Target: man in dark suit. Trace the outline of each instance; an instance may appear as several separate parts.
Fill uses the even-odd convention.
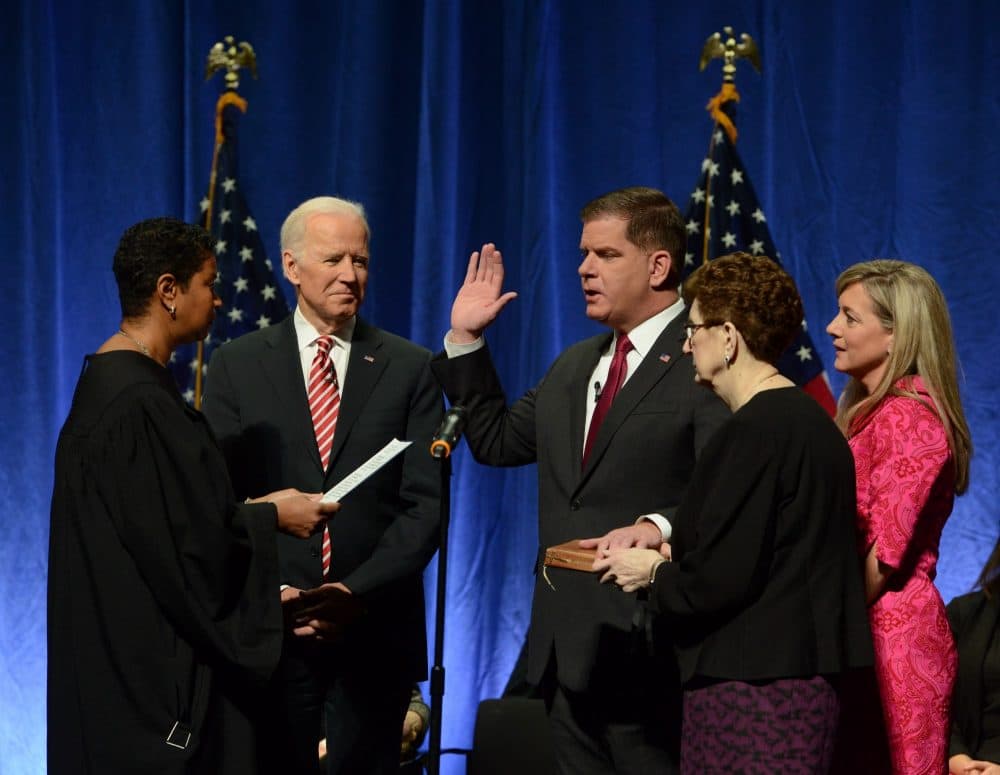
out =
[[[433,368],[449,399],[468,408],[467,438],[477,461],[492,465],[538,464],[540,546],[598,535],[592,545],[657,547],[670,536],[669,517],[682,496],[697,453],[728,413],[711,393],[696,385],[690,360],[682,358],[681,339],[686,316],[678,289],[685,238],[684,222],[672,201],[655,189],[631,188],[609,193],[583,207],[579,272],[588,316],[612,330],[572,346],[560,356],[535,388],[509,407],[481,334],[516,293],[502,293],[503,267],[500,254],[491,243],[471,257],[467,277],[454,302],[445,354],[434,357]],[[528,644],[528,681],[543,686],[559,771],[576,774],[674,772],[678,761],[680,692],[670,643],[648,626],[636,598],[601,584],[594,574],[552,569],[537,573]]]
[[[283,598],[293,630],[287,635],[275,681],[267,754],[278,758],[270,765],[282,773],[318,773],[318,739],[327,737],[328,773],[386,773],[398,771],[401,733],[413,683],[426,677],[427,662],[422,573],[438,544],[440,476],[426,448],[443,414],[443,401],[429,368],[430,352],[366,323],[356,314],[364,296],[369,270],[369,230],[361,205],[332,197],[319,197],[303,203],[288,216],[281,230],[282,264],[286,278],[296,287],[297,309],[287,320],[224,345],[212,356],[203,408],[225,453],[237,495],[241,498],[292,486],[308,491],[327,490],[394,438],[416,443],[345,497],[328,534],[306,541],[278,539]]]

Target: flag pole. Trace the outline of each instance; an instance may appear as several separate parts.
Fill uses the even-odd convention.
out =
[[[245,41],[236,46],[233,36],[226,36],[223,41],[217,42],[211,48],[207,57],[205,81],[210,80],[215,73],[221,70],[227,71],[224,77],[225,88],[217,101],[215,115],[215,138],[208,190],[205,200],[203,227],[210,232],[212,221],[219,155],[224,140],[223,125],[223,114],[226,107],[233,105],[245,114],[249,103],[236,92],[239,86],[239,70],[245,67],[249,69],[254,78],[256,78],[256,57],[252,46]],[[203,367],[204,361],[204,340],[199,340],[197,345],[194,394],[193,406],[197,409],[201,409]]]
[[[759,49],[752,37],[745,33],[741,34],[739,44],[735,39],[732,26],[725,26],[722,33],[716,32],[707,39],[702,50],[699,63],[699,71],[704,71],[710,61],[717,58],[723,58],[723,82],[719,93],[708,101],[706,108],[714,120],[716,129],[721,127],[727,134],[735,146],[738,133],[734,123],[721,107],[728,102],[739,102],[740,96],[735,86],[736,59],[746,59],[759,74],[762,70]],[[711,258],[709,254],[710,236],[710,216],[711,208],[706,207],[702,233],[702,264],[708,263]],[[716,140],[716,131],[712,132],[706,163],[710,164]],[[707,175],[705,197],[711,196],[711,175]]]

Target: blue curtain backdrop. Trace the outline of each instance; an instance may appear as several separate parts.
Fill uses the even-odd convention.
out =
[[[273,259],[281,219],[299,201],[324,192],[364,201],[373,227],[373,278],[364,314],[377,324],[438,350],[468,253],[489,239],[501,245],[509,268],[508,286],[521,292],[489,335],[511,397],[535,384],[559,350],[595,330],[585,319],[576,275],[579,206],[598,193],[633,183],[660,187],[683,206],[696,180],[711,131],[703,106],[721,85],[718,62],[701,75],[695,66],[704,39],[727,23],[754,36],[762,49],[764,74],[740,68],[739,148],[765,208],[778,249],[803,291],[812,336],[830,363],[823,327],[834,312],[833,278],[851,262],[893,255],[921,263],[938,278],[950,302],[963,372],[963,396],[976,443],[971,492],[959,501],[943,538],[938,584],[946,600],[967,589],[996,537],[1000,426],[994,392],[997,374],[993,305],[1000,283],[998,59],[997,3],[844,0],[836,3],[544,0],[485,3],[387,0],[279,3],[260,0],[185,2],[6,0],[1,28],[0,223],[4,388],[0,482],[5,504],[0,552],[0,775],[43,772],[47,521],[54,445],[83,356],[115,330],[119,315],[109,260],[124,227],[160,213],[192,218],[206,189],[217,83],[202,83],[206,51],[226,33],[251,42],[259,55],[260,81],[244,76],[241,92],[251,103],[240,129],[242,185]],[[534,470],[486,470],[462,451],[457,454],[447,616],[444,745],[469,745],[477,701],[499,694],[517,653],[527,622],[536,534]]]

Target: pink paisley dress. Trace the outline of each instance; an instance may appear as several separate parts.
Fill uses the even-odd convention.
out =
[[[954,497],[954,473],[945,430],[919,377],[908,377],[896,385],[917,391],[923,400],[889,395],[848,440],[856,459],[859,550],[863,558],[877,541],[877,559],[894,570],[883,595],[868,609],[875,651],[875,668],[894,773],[898,775],[941,774],[947,771],[947,745],[950,726],[949,706],[957,668],[956,651],[940,595],[933,583],[941,533],[952,508]]]

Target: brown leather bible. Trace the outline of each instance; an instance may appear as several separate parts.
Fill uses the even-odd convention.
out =
[[[561,544],[549,547],[545,550],[544,563],[545,567],[555,567],[588,572],[592,572],[592,565],[596,556],[596,549],[584,549],[579,547],[579,540],[572,540]]]

